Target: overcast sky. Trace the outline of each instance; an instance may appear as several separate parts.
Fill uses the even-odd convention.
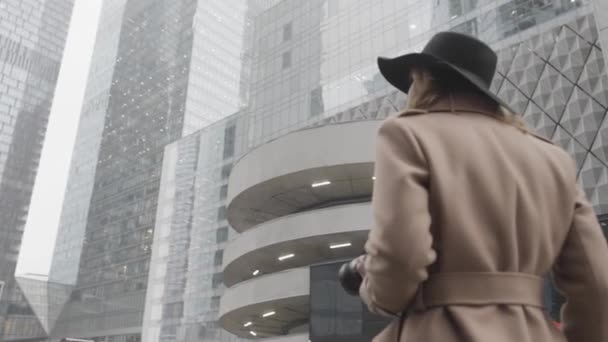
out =
[[[70,164],[87,78],[89,66],[93,49],[102,0],[75,0],[73,12],[63,58],[51,111],[37,176],[17,267],[17,274],[48,274],[54,246]]]

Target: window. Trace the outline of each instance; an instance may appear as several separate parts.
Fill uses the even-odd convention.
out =
[[[460,24],[454,27],[453,27],[451,31],[470,35],[475,36],[477,36],[477,22],[476,18],[471,20],[467,21]]]
[[[226,199],[227,195],[228,187],[228,185],[223,185],[220,189],[220,200],[222,200]]]
[[[524,30],[537,24],[537,16],[534,14],[538,13],[538,7],[544,6],[542,0],[538,3],[534,2],[518,0],[513,0],[502,5],[498,8],[499,24],[503,30],[503,37],[507,37]]]
[[[285,69],[290,67],[291,65],[291,51],[287,51],[283,53],[282,58],[282,68]]]
[[[311,341],[324,342],[356,342],[371,341],[373,337],[385,328],[389,321],[386,317],[375,315],[368,311],[358,298],[350,296],[342,289],[336,276],[342,262],[310,266],[310,282],[309,309]]]
[[[143,280],[139,281],[138,280],[135,284],[135,290],[137,291],[146,289],[145,288],[145,286]]]
[[[164,336],[175,336],[177,333],[177,326],[175,325],[163,325],[161,328],[161,335]]]
[[[327,2],[328,8],[328,16],[331,17],[337,14],[339,14],[338,13],[340,9],[339,7],[340,3],[339,1],[329,1]]]
[[[226,165],[224,165],[221,170],[221,179],[223,180],[227,179],[230,176],[232,165],[230,164]]]
[[[449,9],[450,17],[454,18],[468,13],[477,7],[478,0],[449,0]]]
[[[217,220],[219,222],[220,222],[226,219],[226,208],[227,207],[223,206],[219,208],[218,207]]]
[[[231,126],[225,128],[224,143],[224,147],[223,156],[224,160],[233,156],[234,155],[235,143],[235,136],[236,126],[232,125]]]
[[[312,117],[320,115],[324,110],[324,106],[322,94],[322,88],[320,87],[316,87],[318,88],[313,89],[310,94],[310,116]]]
[[[220,300],[220,296],[215,296],[211,298],[211,309],[213,310],[217,310],[219,308]]]
[[[216,232],[216,241],[217,243],[221,243],[224,242],[228,240],[228,227],[220,227],[222,228],[218,228]]]
[[[162,315],[163,319],[177,318],[182,317],[183,313],[183,302],[179,302],[175,303],[171,303],[163,305],[163,310]]]
[[[290,22],[283,26],[283,41],[285,42],[291,39],[292,37],[292,23]]]
[[[462,15],[463,12],[461,0],[450,0],[449,3],[449,12],[451,17],[459,16]]]
[[[218,250],[215,252],[214,261],[214,265],[217,266],[221,266],[223,261],[223,250]]]
[[[212,279],[212,286],[214,289],[219,288],[223,280],[223,274],[220,272],[213,274]]]

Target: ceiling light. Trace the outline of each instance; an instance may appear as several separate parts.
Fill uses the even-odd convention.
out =
[[[252,276],[256,276],[261,272],[259,270],[255,270],[252,274],[254,275]]]
[[[253,331],[248,332],[253,336],[257,336],[257,333]]]
[[[276,313],[275,311],[272,311],[265,313],[261,316],[264,318],[265,318],[275,315]]]
[[[250,322],[248,322],[243,325],[244,327],[248,327],[252,325],[254,323]]]
[[[410,27],[410,29],[416,29],[416,25],[415,24],[411,24]]]
[[[283,261],[294,257],[296,255],[294,254],[286,254],[288,255],[283,255],[278,258],[279,261]]]
[[[373,175],[372,180],[376,180],[376,176],[374,176]]]
[[[346,243],[334,244],[330,245],[330,249],[335,249],[349,247],[353,245],[349,242]]]
[[[331,182],[329,181],[320,181],[322,182],[313,183],[311,186],[314,188],[324,186],[331,184]]]

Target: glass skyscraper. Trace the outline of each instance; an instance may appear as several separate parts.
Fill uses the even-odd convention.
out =
[[[608,76],[605,68],[608,13],[603,1],[577,0],[262,0],[252,1],[230,0],[105,0],[70,175],[50,280],[75,287],[51,335],[114,342],[157,341],[223,341],[274,338],[278,341],[353,340],[347,331],[362,331],[361,340],[374,333],[382,322],[369,330],[362,325],[370,319],[360,305],[339,295],[326,302],[326,294],[340,292],[328,275],[336,269],[332,263],[355,256],[364,241],[373,179],[370,152],[375,124],[403,108],[407,97],[388,86],[379,74],[375,62],[377,55],[391,56],[418,50],[438,31],[453,30],[478,36],[498,50],[499,65],[493,89],[523,115],[530,126],[570,152],[579,165],[579,180],[599,214],[608,214],[608,120]],[[333,181],[302,185],[307,176]],[[309,159],[316,151],[322,158]],[[321,222],[337,222],[324,228]]]
[[[338,173],[328,170],[324,177],[336,177],[351,172],[350,189],[344,181],[334,181],[323,191],[294,187],[306,175],[316,172],[312,166],[270,177],[290,161],[297,163],[308,158],[305,148],[287,151],[291,140],[318,150],[326,168],[333,162],[328,158],[331,145],[359,148],[356,144],[349,145],[348,135],[336,135],[333,143],[322,140],[324,130],[345,130],[382,119],[403,109],[406,97],[390,88],[379,75],[374,61],[377,55],[393,56],[410,51],[419,51],[434,33],[448,29],[478,36],[496,48],[500,62],[492,89],[519,111],[530,126],[568,151],[579,164],[579,180],[600,216],[608,213],[607,109],[608,81],[602,44],[608,31],[603,27],[607,10],[603,2],[560,0],[447,0],[307,1],[285,0],[265,3],[257,12],[250,12],[250,74],[247,106],[237,113],[169,145],[165,150],[143,328],[145,341],[224,341],[239,337],[277,341],[338,340],[368,340],[373,331],[364,329],[365,312],[350,301],[339,302],[342,296],[324,300],[339,285],[314,264],[340,261],[360,253],[361,232],[352,226],[333,235],[334,226],[322,231],[306,225],[303,233],[295,230],[299,222],[324,222],[319,217],[344,210],[364,209],[371,192],[372,178],[365,166],[335,162]],[[326,252],[328,242],[338,237],[352,244],[351,252]],[[363,332],[359,337],[349,334],[351,330]],[[259,183],[246,183],[258,175]],[[282,264],[276,257],[288,258]]]
[[[14,278],[15,270],[35,178],[66,38],[74,0],[2,0],[0,4],[0,340],[14,340],[40,336],[47,333],[29,307]]]
[[[245,1],[193,0],[106,0],[103,4],[99,28],[66,193],[50,276],[51,281],[72,286],[74,289],[53,330],[52,336],[95,339],[106,341],[140,341],[144,304],[164,147],[185,135],[238,110],[241,106],[241,80],[248,76],[241,69],[241,56],[246,10]]]

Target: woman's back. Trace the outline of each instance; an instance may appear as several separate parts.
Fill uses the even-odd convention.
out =
[[[488,115],[477,113],[484,109],[474,105],[458,105],[458,113],[442,110],[439,104],[425,114],[405,113],[394,121],[413,136],[424,158],[428,174],[427,182],[432,248],[436,254],[435,260],[428,268],[429,275],[462,273],[535,275],[540,278],[550,274],[555,263],[561,267],[557,276],[558,285],[572,296],[571,309],[564,326],[569,340],[552,324],[546,312],[541,307],[524,305],[492,304],[492,299],[482,305],[474,302],[425,308],[410,313],[403,331],[402,341],[520,341],[605,341],[608,336],[608,327],[596,325],[597,320],[608,320],[608,250],[593,212],[586,208],[583,226],[574,227],[576,202],[581,200],[577,187],[575,166],[570,156],[560,148],[538,137],[523,132]],[[509,282],[482,283],[475,289],[477,298],[501,298],[500,292],[510,292]],[[447,286],[460,286],[448,281]],[[587,312],[597,313],[592,319]],[[507,303],[511,294],[504,294]],[[464,286],[477,287],[475,283]],[[581,322],[590,326],[581,327]]]
[[[359,292],[371,311],[392,315],[408,309],[407,320],[397,320],[378,336],[374,341],[405,341],[580,342],[608,342],[608,247],[594,212],[577,183],[575,164],[568,154],[550,142],[528,133],[518,117],[501,111],[509,105],[489,89],[498,57],[488,45],[472,37],[452,32],[441,32],[432,37],[421,53],[411,53],[391,59],[379,58],[379,69],[387,81],[408,95],[408,107],[425,110],[410,110],[387,120],[380,127],[376,143],[375,185],[372,203],[376,226],[372,228],[366,246],[367,255],[359,268],[364,278]],[[562,311],[563,333],[551,323],[544,308],[544,279],[551,272],[557,286],[565,294],[567,301]]]
[[[401,118],[416,136],[421,147],[425,151],[430,175],[430,201],[429,208],[433,216],[431,228],[437,259],[431,270],[445,272],[521,272],[545,276],[550,270],[570,227],[576,193],[576,175],[575,166],[570,156],[560,148],[488,116],[475,113],[455,113],[443,112]]]

